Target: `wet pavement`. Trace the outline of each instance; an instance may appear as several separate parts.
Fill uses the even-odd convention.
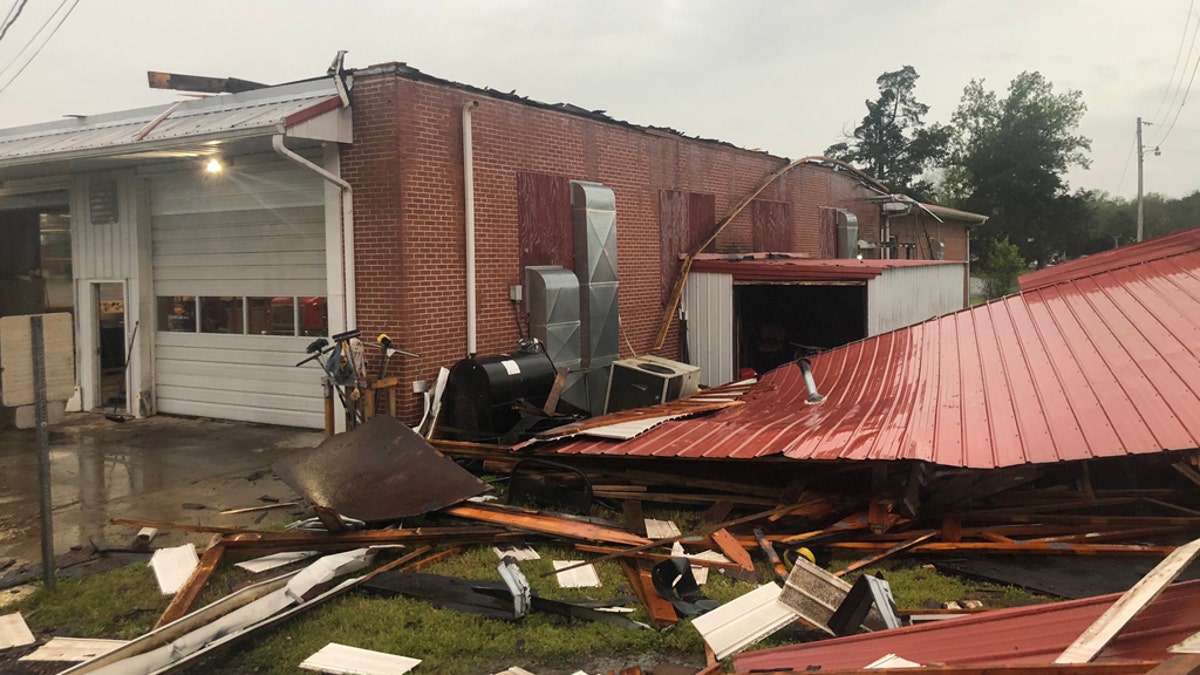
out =
[[[291,520],[298,507],[223,516],[221,510],[264,505],[263,496],[286,502],[298,499],[294,492],[267,470],[270,464],[295,450],[319,445],[323,435],[316,431],[200,419],[159,416],[117,424],[96,413],[75,413],[51,428],[52,495],[55,551],[59,556],[75,546],[125,547],[131,544],[136,528],[108,524],[112,517],[215,525],[264,527]],[[0,562],[13,557],[20,563],[40,561],[39,499],[36,434],[31,430],[0,430]],[[208,541],[210,534],[164,533],[155,542],[156,547]]]

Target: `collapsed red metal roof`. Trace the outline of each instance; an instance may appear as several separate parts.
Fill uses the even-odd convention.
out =
[[[836,281],[872,279],[879,276],[886,270],[901,267],[940,265],[964,265],[958,261],[911,260],[901,259],[816,259],[777,253],[763,254],[702,254],[695,259],[690,271],[731,274],[738,281],[795,280],[814,281]]]
[[[923,460],[950,466],[985,468],[1200,448],[1200,229],[1173,235],[1170,247],[1157,240],[1128,247],[1101,269],[1093,263],[1060,269],[1053,285],[1033,284],[1022,293],[835,349],[812,359],[812,370],[825,402],[809,406],[800,370],[791,364],[766,375],[741,405],[706,417],[671,421],[630,441],[579,440],[556,447],[557,453],[695,458],[749,458],[778,455],[802,460]]]
[[[818,665],[822,671],[860,668],[889,653],[920,664],[940,663],[952,666],[1049,664],[1122,595],[1113,594],[1071,601],[986,612],[972,616],[866,634],[749,652],[734,656],[736,673],[793,669],[796,673]],[[1170,586],[1127,625],[1097,656],[1095,662],[1126,660],[1163,660],[1170,656],[1166,650],[1200,630],[1200,580]]]

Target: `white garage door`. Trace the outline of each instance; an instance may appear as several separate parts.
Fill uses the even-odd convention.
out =
[[[190,165],[184,170],[154,176],[151,180],[153,264],[157,313],[155,367],[157,409],[162,412],[306,427],[323,425],[320,373],[316,367],[295,368],[293,364],[304,357],[305,346],[328,330],[325,317],[324,186],[317,175],[273,156],[254,158],[240,158],[220,174],[208,175]]]

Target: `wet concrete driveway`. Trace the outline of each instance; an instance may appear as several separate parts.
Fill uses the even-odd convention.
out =
[[[298,497],[267,469],[272,462],[297,449],[313,447],[322,440],[321,432],[250,424],[160,416],[118,424],[92,413],[75,413],[51,429],[52,495],[56,555],[64,553],[74,546],[123,547],[130,545],[136,528],[108,524],[113,517],[216,525],[265,527],[292,519],[296,508],[223,516],[221,510],[264,505],[261,496],[288,502]],[[32,430],[0,430],[0,561],[11,557],[22,563],[40,560],[39,501],[36,436]],[[206,541],[210,535],[165,534],[154,544],[164,546]]]

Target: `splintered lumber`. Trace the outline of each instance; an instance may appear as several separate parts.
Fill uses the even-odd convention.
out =
[[[642,561],[621,560],[620,565],[635,594],[646,609],[654,627],[660,629],[676,625],[678,621],[678,617],[674,608],[670,601],[660,595],[654,587],[649,564]]]
[[[420,544],[433,543],[452,544],[485,543],[520,540],[528,536],[521,533],[512,533],[490,527],[444,527],[389,530],[375,530],[351,531],[338,534],[285,532],[281,533],[243,533],[224,535],[222,542],[228,551],[251,552],[273,552],[295,550],[337,551],[363,547],[399,544]]]
[[[875,563],[894,554],[907,550],[930,539],[939,533],[935,530],[929,530],[913,538],[892,547],[880,553],[867,556],[852,563],[845,568],[834,573],[835,576],[839,577]]]
[[[671,554],[657,553],[646,551],[633,551],[629,549],[624,549],[586,544],[576,544],[575,548],[581,552],[605,554],[610,554],[624,558],[634,558],[660,562],[677,557],[687,557],[691,566],[704,567],[732,571],[742,571],[742,566],[736,563],[689,556],[676,556]]]
[[[782,581],[786,581],[788,576],[788,571],[779,557],[772,544],[766,538],[764,531],[760,528],[755,528],[753,532],[757,543],[764,554],[768,562],[774,570],[778,578]]]
[[[214,540],[202,555],[199,562],[181,588],[173,597],[171,601],[153,628],[156,629],[189,613],[194,603],[206,586],[214,572],[225,550],[225,545],[220,542],[219,535],[214,535]]]
[[[445,514],[489,523],[576,540],[581,540],[622,545],[637,546],[653,544],[650,540],[619,529],[531,510],[488,504],[462,504],[441,510]]]
[[[1024,553],[1070,555],[1123,555],[1164,556],[1176,549],[1172,546],[1159,546],[1104,544],[1084,544],[1032,542],[1011,541],[1011,543],[989,542],[943,542],[925,543],[912,547],[912,551],[922,553]],[[824,544],[830,548],[842,550],[886,550],[890,545],[886,542],[848,541]]]
[[[793,544],[822,538],[853,531],[865,530],[871,527],[867,513],[859,513],[844,518],[825,528],[778,539],[779,544]]]
[[[710,535],[714,544],[725,556],[739,565],[742,570],[749,572],[755,571],[753,562],[747,550],[725,529],[721,528]]]
[[[161,521],[115,518],[108,521],[115,525],[121,525],[142,528],[151,528],[163,531],[196,532],[207,533],[232,534],[252,533],[269,534],[267,532],[243,528],[222,526],[215,526],[196,523],[176,523]]]
[[[1059,664],[1087,663],[1091,661],[1123,627],[1156,598],[1200,553],[1200,538],[1178,548],[1113,604],[1054,661]]]
[[[785,512],[794,507],[794,505],[783,505],[773,509],[732,520],[713,526],[706,531],[693,534],[651,541],[645,544],[603,556],[599,558],[581,563],[577,566],[596,563],[613,559],[659,546],[669,544],[686,539],[707,537],[718,530],[766,518],[778,513]],[[567,571],[575,566],[561,569],[556,571]],[[540,576],[547,576],[556,572],[548,572]]]

